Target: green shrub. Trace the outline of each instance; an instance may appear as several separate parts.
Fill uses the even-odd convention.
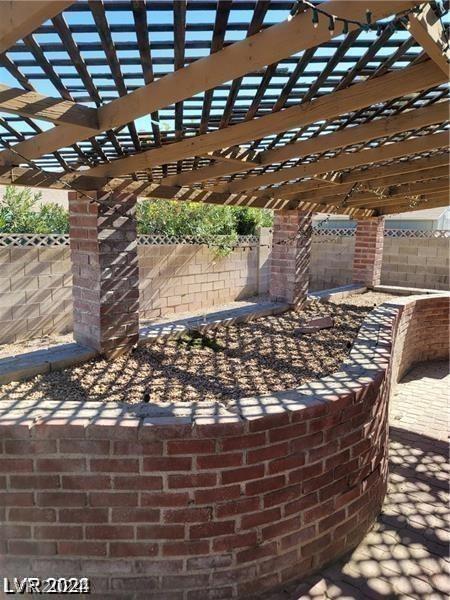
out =
[[[12,186],[8,186],[5,191],[3,199],[0,199],[0,233],[35,233],[39,234],[62,233],[68,233],[69,229],[68,211],[56,203],[41,204],[42,194],[39,192],[33,192],[27,188],[19,188]]]
[[[238,235],[251,235],[257,232],[258,226],[272,226],[272,212],[256,208],[219,206],[197,203],[160,200],[142,200],[137,205],[137,221],[138,233],[180,236],[200,236],[216,247],[218,253],[227,253],[227,249],[233,246]],[[39,234],[58,233],[67,233],[69,229],[68,211],[56,203],[41,204],[42,194],[29,189],[10,186],[5,189],[4,197],[0,202],[0,233],[35,233]],[[223,236],[218,246],[216,236]]]

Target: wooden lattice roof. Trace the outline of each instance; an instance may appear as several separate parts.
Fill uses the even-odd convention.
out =
[[[329,210],[362,216],[446,205],[448,194],[448,69],[447,4],[375,0],[304,2],[274,0],[166,1],[152,0],[26,1],[0,2],[5,17],[0,24],[0,145],[0,183],[87,190],[120,188],[147,196],[260,206]]]

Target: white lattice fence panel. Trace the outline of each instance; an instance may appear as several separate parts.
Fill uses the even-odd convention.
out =
[[[259,241],[259,237],[255,235],[239,236],[236,239],[229,236],[177,236],[154,234],[156,235],[142,235],[138,236],[138,244],[147,246],[152,245],[160,245],[197,244],[204,244],[211,246],[226,244],[228,245],[235,246],[258,245]]]
[[[69,235],[61,234],[50,234],[46,235],[38,234],[21,234],[0,234],[0,247],[5,247],[9,246],[16,247],[36,247],[59,246],[69,246]]]
[[[450,238],[450,230],[429,230],[389,229],[385,229],[384,233],[385,237],[396,238],[426,238],[430,239],[437,238]]]

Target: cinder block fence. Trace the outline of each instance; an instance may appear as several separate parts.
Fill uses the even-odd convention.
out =
[[[144,320],[207,308],[235,300],[269,293],[269,288],[272,236],[270,229],[264,229],[259,237],[253,236],[241,238],[237,247],[227,256],[218,256],[214,248],[194,243],[176,243],[177,240],[161,237],[147,238],[141,235],[138,252],[140,299],[140,318]],[[0,248],[0,344],[27,338],[72,330],[72,281],[70,253],[66,236],[10,236],[0,235]],[[380,282],[384,284],[444,290],[450,289],[449,276],[450,236],[445,232],[417,232],[385,230]],[[309,290],[318,290],[347,284],[353,282],[353,262],[355,242],[354,229],[323,229],[317,228],[312,234],[310,255]],[[285,248],[277,245],[277,251],[283,253]]]

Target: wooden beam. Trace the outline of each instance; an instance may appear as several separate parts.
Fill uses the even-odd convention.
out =
[[[449,103],[444,101],[422,108],[412,110],[390,117],[379,119],[366,124],[352,127],[337,132],[315,137],[261,153],[257,156],[259,165],[263,166],[281,162],[291,159],[335,149],[364,141],[393,135],[405,131],[411,130],[447,120],[449,113]],[[243,167],[235,169],[233,164],[227,165],[214,165],[192,171],[184,172],[178,175],[165,178],[163,182],[172,185],[190,185],[234,173],[252,169],[255,165],[251,162],[246,164],[242,162],[236,167]],[[340,183],[335,178],[330,183]],[[362,90],[365,84],[357,84],[362,86]]]
[[[85,173],[89,175],[114,177],[127,174],[132,171],[149,169],[154,166],[194,156],[201,152],[208,152],[235,145],[272,134],[286,131],[293,128],[338,116],[370,105],[380,101],[384,101],[420,90],[430,88],[442,83],[446,80],[439,68],[430,61],[408,67],[400,72],[395,71],[373,80],[369,80],[334,93],[323,96],[308,103],[299,105],[221,130],[189,138],[166,146],[114,161],[106,165],[99,165]]]
[[[40,94],[34,91],[29,91],[0,84],[0,110],[4,112],[21,115],[22,116],[40,119],[57,124],[67,124],[81,126],[87,129],[98,130],[97,110],[71,101],[51,97]]]
[[[411,203],[403,203],[398,205],[394,207],[389,207],[383,208],[377,211],[372,211],[380,216],[384,215],[395,214],[410,212],[421,210],[448,206],[448,194],[445,194],[440,197],[434,197],[429,199],[425,199],[415,205],[411,205]]]
[[[361,191],[367,194],[374,193],[370,191],[376,189],[385,187],[396,186],[406,183],[425,181],[436,178],[448,176],[449,170],[447,164],[439,167],[422,170],[415,170],[386,177],[377,179],[372,179],[365,181],[361,179],[358,180],[363,188]],[[319,201],[327,197],[333,197],[337,198],[338,194],[346,194],[352,189],[354,182],[348,182],[333,186],[324,187],[298,194],[297,198],[303,198],[308,201]],[[280,188],[280,193],[283,197],[283,188]]]
[[[74,0],[2,0],[1,5],[0,34],[0,54],[5,52],[19,40],[30,34],[37,29],[47,20],[53,17],[73,4]]]
[[[420,12],[409,15],[409,22],[408,29],[417,42],[419,43],[430,58],[443,72],[448,78],[449,74],[450,50],[449,52],[448,43],[441,21],[429,3],[425,3],[420,6]]]
[[[376,148],[355,152],[343,153],[334,158],[328,159],[320,159],[314,162],[295,167],[232,182],[223,186],[215,186],[215,191],[226,191],[230,193],[236,193],[262,186],[270,185],[298,178],[309,177],[323,173],[332,172],[401,157],[448,146],[448,132],[443,132],[435,134],[427,135],[391,144],[385,144]],[[295,190],[294,183],[291,189]],[[287,188],[282,193],[283,197]]]

